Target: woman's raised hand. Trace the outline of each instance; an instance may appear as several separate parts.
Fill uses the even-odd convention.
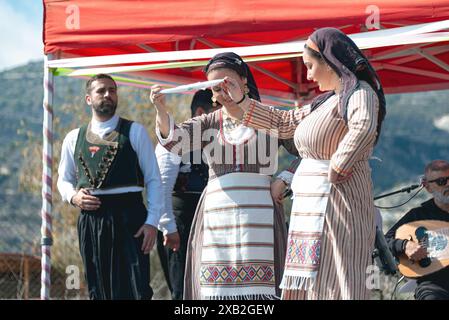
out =
[[[149,94],[150,100],[154,105],[155,106],[158,113],[166,113],[167,111],[166,105],[165,102],[165,94],[159,92],[163,89],[158,85],[154,85],[151,87],[150,96]]]
[[[150,100],[154,105],[157,111],[156,118],[157,127],[162,137],[164,138],[168,137],[170,131],[169,124],[169,116],[167,112],[167,108],[165,102],[165,94],[160,93],[161,89],[160,85],[152,85],[150,93]]]
[[[234,79],[229,77],[225,77],[224,80],[225,81],[221,83],[222,90],[223,89],[230,98],[235,102],[241,101],[244,95],[244,94],[238,82]]]

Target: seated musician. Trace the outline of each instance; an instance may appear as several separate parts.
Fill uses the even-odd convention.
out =
[[[449,221],[449,162],[444,160],[434,160],[425,167],[425,172],[423,182],[426,190],[434,197],[420,205],[422,206],[412,209],[397,222],[386,234],[386,238],[393,255],[398,257],[404,253],[410,260],[417,261],[427,257],[427,249],[421,244],[407,240],[395,239],[396,230],[402,225],[415,221],[422,220],[434,220]],[[415,299],[420,300],[434,300],[449,299],[449,266],[440,270],[421,277],[417,279],[417,287],[415,291]]]

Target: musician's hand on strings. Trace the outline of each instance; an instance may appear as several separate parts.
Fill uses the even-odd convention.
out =
[[[418,261],[427,257],[427,252],[426,247],[421,244],[411,241],[407,241],[405,249],[405,253],[410,260],[414,261]]]

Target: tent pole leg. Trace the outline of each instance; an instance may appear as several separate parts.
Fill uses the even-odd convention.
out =
[[[50,279],[51,271],[51,258],[52,232],[52,183],[53,141],[53,109],[54,83],[54,78],[50,69],[47,65],[47,61],[52,59],[49,54],[44,61],[44,72],[43,85],[44,89],[43,108],[43,138],[42,161],[42,204],[41,215],[42,219],[41,232],[41,246],[42,250],[41,267],[41,289],[40,296],[41,300],[46,300],[50,298],[50,289],[51,283]]]

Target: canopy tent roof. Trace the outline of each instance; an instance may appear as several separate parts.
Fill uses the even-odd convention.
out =
[[[449,0],[397,0],[393,1],[379,0],[372,7],[372,1],[360,0],[322,0],[313,2],[280,0],[175,1],[139,1],[93,0],[85,1],[44,0],[44,37],[45,51],[58,59],[78,57],[99,57],[94,59],[54,61],[48,64],[53,67],[83,67],[106,66],[123,67],[116,69],[102,69],[107,72],[132,74],[145,77],[152,82],[158,81],[171,85],[206,79],[201,70],[206,60],[221,49],[237,51],[250,62],[258,85],[265,96],[283,98],[292,101],[309,97],[317,91],[315,85],[306,81],[306,73],[300,57],[304,39],[316,28],[328,26],[338,27],[347,34],[359,34],[367,31],[367,27],[374,23],[378,12],[380,28],[390,29],[449,19]],[[389,34],[382,33],[373,40],[365,36],[365,52],[377,69],[386,92],[409,92],[449,88],[449,40],[446,25],[438,29],[414,31],[414,38],[395,35],[387,45],[380,42]],[[81,75],[98,70],[83,70],[70,75]],[[273,50],[272,44],[282,45],[282,49]],[[67,70],[60,70],[59,74],[68,74]],[[111,60],[107,57],[97,56],[117,56]]]

